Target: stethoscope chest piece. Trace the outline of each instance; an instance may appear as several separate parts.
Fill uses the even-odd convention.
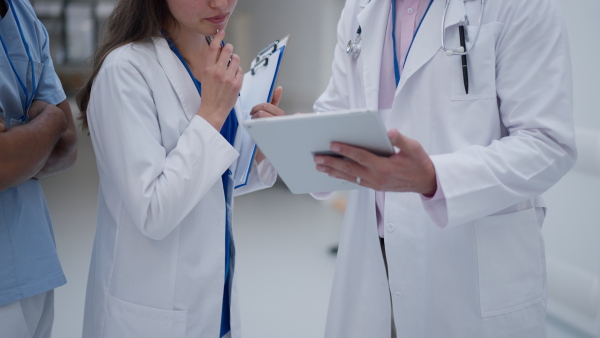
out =
[[[361,50],[361,28],[360,25],[356,33],[355,39],[348,42],[346,49],[346,53],[350,54],[351,55],[353,59],[357,59],[359,57]]]

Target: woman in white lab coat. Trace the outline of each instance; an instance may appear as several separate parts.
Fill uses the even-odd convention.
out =
[[[342,232],[325,336],[340,338],[387,337],[394,336],[412,338],[485,338],[489,337],[528,338],[545,337],[546,281],[542,225],[546,208],[540,196],[570,169],[576,158],[572,114],[572,86],[568,39],[554,0],[487,0],[479,37],[468,57],[469,93],[465,93],[460,56],[447,56],[441,47],[440,31],[446,1],[425,1],[419,3],[420,12],[428,8],[408,53],[389,115],[384,120],[392,142],[401,151],[390,158],[380,158],[348,145],[333,144],[331,149],[355,161],[340,160],[333,157],[316,157],[317,169],[369,188],[350,193]],[[377,110],[381,75],[382,48],[391,10],[391,0],[348,0],[340,19],[331,82],[314,106],[318,112],[361,108]],[[451,49],[459,46],[458,23],[468,15],[469,47],[477,33],[481,2],[453,0],[449,6],[445,23],[445,42]],[[362,29],[361,53],[357,60],[345,52],[348,41],[354,40],[359,24]],[[377,235],[376,191],[385,191],[381,223],[382,239]]]
[[[239,59],[230,44],[222,44],[226,24],[236,4],[236,0],[120,0],[109,19],[108,30],[96,55],[93,75],[78,97],[84,123],[89,128],[95,152],[100,180],[97,228],[89,275],[83,332],[84,337],[122,338],[239,337],[240,332],[234,269],[235,253],[231,231],[234,180],[240,170],[247,172],[249,166],[238,160],[244,140],[241,127],[235,124],[244,118],[238,101],[243,75]],[[258,157],[252,164],[247,184],[235,188],[235,195],[274,185],[276,174],[270,165]],[[281,115],[281,111],[273,104],[265,104],[251,113],[258,116]],[[215,35],[210,46],[205,37],[209,35]],[[275,94],[275,105],[281,96],[280,88]]]

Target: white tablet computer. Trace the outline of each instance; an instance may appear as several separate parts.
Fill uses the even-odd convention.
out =
[[[331,142],[341,142],[360,147],[382,156],[390,156],[395,152],[393,147],[377,111],[355,110],[347,111],[298,114],[272,118],[264,118],[245,121],[243,125],[267,158],[274,167],[291,192],[296,194],[357,189],[362,187],[347,181],[330,177],[325,173],[317,171],[313,158],[315,154],[334,154],[329,151]]]

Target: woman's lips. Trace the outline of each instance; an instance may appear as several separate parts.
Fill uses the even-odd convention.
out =
[[[224,23],[227,18],[228,14],[224,14],[222,15],[216,16],[208,18],[206,20],[214,24],[219,24]]]

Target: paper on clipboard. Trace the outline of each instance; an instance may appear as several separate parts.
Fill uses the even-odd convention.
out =
[[[289,35],[281,39],[274,42],[258,53],[258,54],[251,64],[250,70],[244,74],[242,86],[240,93],[240,101],[242,112],[243,120],[238,122],[241,124],[250,118],[249,113],[254,106],[261,103],[270,102],[272,97],[283,56],[289,40]],[[241,134],[242,138],[242,146],[237,164],[237,168],[248,168],[245,170],[236,170],[234,178],[235,182],[235,189],[246,185],[249,177],[256,149],[256,145],[246,130],[244,129]]]

